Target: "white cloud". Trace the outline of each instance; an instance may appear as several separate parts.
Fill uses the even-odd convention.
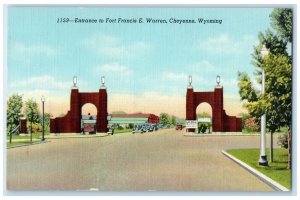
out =
[[[180,81],[188,81],[188,75],[183,73],[167,72],[163,72],[162,74],[162,78],[164,79]]]
[[[192,82],[195,83],[204,83],[204,79],[200,76],[196,75],[192,73],[179,73],[167,71],[166,71],[162,73],[162,79],[172,80],[177,81],[185,82],[188,83],[188,76],[191,75],[192,75]]]
[[[131,43],[129,44],[124,44],[123,45],[124,41],[122,41],[118,38],[113,36],[105,35],[101,33],[100,33],[92,35],[90,38],[83,39],[83,45],[87,48],[97,52],[99,55],[103,55],[111,57],[118,57],[123,56],[132,57],[134,56],[141,55],[147,51],[150,47],[150,45],[140,41]]]
[[[209,52],[212,53],[234,54],[238,54],[242,52],[247,52],[247,53],[252,51],[252,47],[257,44],[258,41],[254,36],[250,35],[245,35],[240,39],[233,39],[226,33],[214,37],[209,37],[203,40],[198,41],[198,44],[197,42],[199,48]]]
[[[14,88],[26,88],[41,89],[60,90],[64,90],[69,89],[72,85],[73,84],[69,81],[60,81],[51,76],[47,75],[43,75],[45,76],[39,76],[31,77],[25,80],[17,81],[12,82],[14,83],[9,84],[9,87]]]
[[[214,53],[230,53],[238,51],[238,43],[231,40],[227,34],[222,34],[216,37],[208,37],[207,39],[199,41],[199,43],[198,43],[200,47],[201,48],[209,52]]]
[[[17,42],[13,44],[12,49],[12,55],[28,55],[32,56],[37,55],[53,56],[56,54],[56,50],[54,48],[47,45],[26,45],[22,43],[18,42]]]
[[[196,72],[203,71],[203,70],[211,72],[211,71],[215,71],[216,69],[216,67],[208,61],[206,60],[201,60],[203,61],[191,64],[185,66],[185,68],[192,70]]]
[[[133,74],[133,72],[129,67],[121,65],[118,63],[112,63],[108,64],[105,64],[97,67],[96,70],[97,73],[102,73],[100,74],[107,73],[117,73],[123,75],[129,75]]]

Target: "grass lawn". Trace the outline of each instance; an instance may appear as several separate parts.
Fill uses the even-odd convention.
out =
[[[274,157],[273,163],[267,163],[270,165],[265,167],[263,166],[259,166],[258,163],[260,153],[260,149],[234,149],[232,150],[227,150],[226,152],[232,155],[238,159],[244,162],[253,168],[259,171],[265,175],[279,183],[287,188],[291,189],[291,171],[287,169],[288,152],[287,149],[274,149]],[[269,151],[270,150],[266,149],[267,155],[268,160],[269,158]]]
[[[6,145],[7,143],[7,147],[11,147],[21,145],[29,144],[33,144],[37,142],[41,142],[39,141],[33,141],[32,143],[29,141],[16,141],[18,142],[13,142],[11,143],[7,142]]]
[[[287,133],[288,129],[288,127],[281,127],[280,130],[277,131],[273,134],[283,134]],[[260,131],[250,131],[244,128],[242,130],[243,135],[244,134],[260,134]],[[267,132],[267,134],[270,134],[270,132]]]
[[[119,130],[121,129],[115,129],[114,132],[114,134],[119,133],[132,132],[132,129],[125,129]]]
[[[28,134],[23,136],[17,135],[13,135],[12,137],[12,141],[15,139],[30,139],[30,134]],[[32,134],[32,138],[35,139],[39,139],[41,137],[42,133],[40,132],[36,132]],[[49,132],[45,132],[45,135],[49,135]],[[7,136],[7,140],[9,140],[9,136]]]

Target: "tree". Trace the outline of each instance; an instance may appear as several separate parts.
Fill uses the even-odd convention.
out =
[[[287,51],[287,42],[292,42],[292,36],[288,37],[288,35],[282,33],[287,33],[292,34],[291,30],[287,27],[279,31],[279,27],[284,23],[281,21],[276,22],[276,20],[283,19],[287,20],[288,22],[292,22],[292,15],[282,14],[283,13],[288,12],[283,9],[274,9],[271,15],[272,26],[278,26],[274,29],[278,31],[277,35],[268,29],[265,34],[261,33],[259,35],[259,45],[254,48],[254,52],[252,55],[252,62],[257,69],[254,74],[260,76],[256,79],[259,84],[261,84],[261,73],[263,68],[265,71],[265,84],[266,92],[264,96],[254,89],[252,81],[246,73],[238,73],[239,87],[239,92],[241,99],[245,101],[244,105],[247,109],[250,115],[259,120],[263,113],[266,113],[267,123],[267,128],[270,130],[272,138],[274,132],[282,126],[287,125],[291,129],[291,115],[292,111],[291,106],[291,83],[292,60]],[[260,53],[263,43],[269,51],[269,55],[263,58]],[[282,17],[277,16],[290,16],[290,20]],[[273,150],[271,145],[271,160]],[[271,144],[274,141],[271,138]]]
[[[173,125],[176,125],[177,123],[177,117],[173,115],[172,114],[171,121]]]
[[[22,96],[17,94],[12,94],[14,95],[10,96],[7,102],[7,134],[11,133],[11,131],[15,130],[19,124],[20,120],[21,111],[22,107]]]
[[[293,33],[292,35],[293,27],[293,13],[292,9],[285,9],[275,8],[271,15],[271,24],[272,26],[278,33],[283,39],[291,43],[291,50],[293,50],[292,42],[293,38]],[[288,153],[289,151],[288,160],[288,167],[290,170],[291,166],[291,158],[292,148],[291,150],[292,144],[292,132],[290,127],[288,130]]]
[[[44,124],[45,132],[49,132],[50,130],[50,124],[51,114],[49,113],[45,113],[44,116]],[[40,124],[42,128],[42,113],[40,116]]]
[[[281,37],[287,41],[292,43],[292,38],[293,40],[292,33],[293,23],[292,18],[293,12],[292,14],[292,9],[286,8],[285,9],[281,8],[275,8],[271,14],[270,16],[271,18],[271,25],[277,32]]]
[[[170,116],[168,115],[170,114],[165,113],[161,113],[159,117],[159,119],[160,123],[164,125],[164,126],[168,124],[172,124],[172,120]]]
[[[38,123],[40,118],[39,117],[38,105],[37,104],[33,99],[29,99],[25,104],[25,113],[28,123],[29,121],[30,138],[31,143],[32,141],[32,127],[33,123]]]

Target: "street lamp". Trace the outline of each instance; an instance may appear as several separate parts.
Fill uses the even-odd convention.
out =
[[[220,81],[220,76],[218,74],[216,77],[216,82],[219,87]]]
[[[268,164],[266,153],[266,114],[264,113],[261,117],[261,141],[260,152],[259,165],[267,166]],[[261,94],[263,95],[265,92],[265,73],[263,67],[262,70],[262,79]],[[264,60],[264,58],[267,54],[268,56],[269,51],[268,50],[265,46],[264,43],[261,50],[261,55]]]
[[[44,141],[45,140],[44,133],[44,106],[45,98],[43,95],[41,99],[42,103],[42,139],[40,140]]]
[[[73,87],[76,87],[77,81],[77,76],[74,76],[73,79]]]
[[[189,87],[192,87],[192,84],[191,86],[192,82],[192,76],[190,74],[188,77]]]
[[[101,78],[102,87],[105,87],[105,77],[103,75]]]

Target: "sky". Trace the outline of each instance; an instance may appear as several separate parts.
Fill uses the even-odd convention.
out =
[[[220,74],[224,93],[224,104],[227,115],[236,115],[245,111],[242,107],[238,93],[237,78],[238,71],[246,72],[253,77],[254,67],[251,63],[251,54],[253,50],[253,46],[258,44],[258,33],[270,28],[270,8],[127,8],[81,7],[19,7],[9,6],[7,12],[7,67],[7,96],[17,93],[23,95],[24,99],[32,98],[39,102],[42,95],[46,97],[45,111],[57,116],[64,114],[69,110],[70,95],[73,76],[77,76],[79,92],[97,92],[101,85],[101,76],[105,76],[105,83],[108,95],[108,112],[123,111],[128,113],[141,112],[158,114],[164,112],[180,117],[185,118],[185,98],[188,81],[188,75],[192,75],[194,91],[213,91],[216,84],[216,76]],[[200,23],[186,24],[170,23],[169,18],[180,19],[222,19],[222,23]],[[103,23],[57,23],[58,18],[103,19]],[[142,18],[145,23],[104,23],[108,18],[137,19]],[[169,23],[146,23],[146,18],[161,19],[165,20]],[[197,112],[206,111],[211,112],[208,104],[202,104],[197,108]],[[88,112],[94,113],[93,106],[89,105],[83,107]]]

